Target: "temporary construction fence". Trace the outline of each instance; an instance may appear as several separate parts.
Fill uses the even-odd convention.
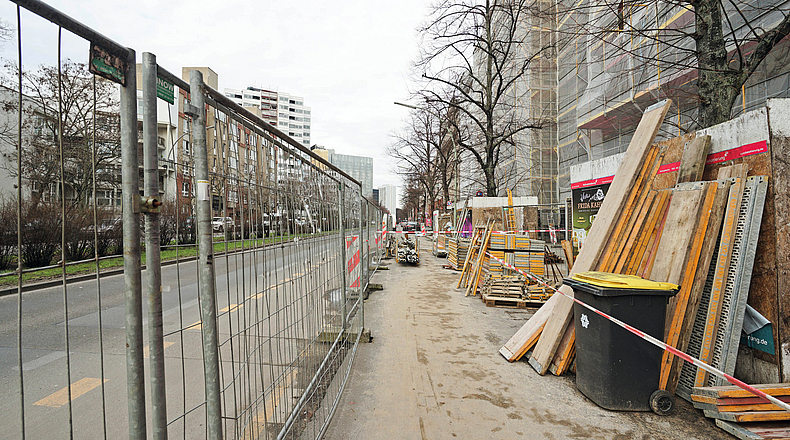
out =
[[[11,268],[0,276],[7,289],[0,301],[1,390],[6,397],[0,419],[5,434],[22,438],[78,437],[83,438],[320,438],[338,405],[364,326],[363,295],[381,256],[380,210],[362,195],[360,183],[277,129],[205,84],[201,71],[191,70],[188,83],[159,66],[153,53],[143,53],[141,68],[137,69],[135,53],[37,0],[16,0],[18,57],[13,87],[2,90],[4,116],[15,136],[1,146],[13,158],[16,187],[11,209],[2,209],[2,227],[14,229],[0,245],[0,263]],[[24,24],[39,19],[38,15],[57,25],[58,66],[32,73],[25,70]],[[61,56],[64,35],[90,50],[91,75]],[[166,113],[179,119],[164,125],[157,118],[157,96],[169,102]],[[122,261],[124,271],[104,269]],[[47,164],[49,184],[39,178]],[[45,93],[34,85],[49,85]]]

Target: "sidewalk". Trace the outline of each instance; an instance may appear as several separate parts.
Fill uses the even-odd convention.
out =
[[[574,376],[539,376],[524,360],[510,364],[497,351],[535,311],[530,309],[489,308],[477,297],[467,297],[455,288],[460,273],[441,268],[443,260],[430,255],[430,240],[422,240],[421,263],[416,267],[402,266],[388,259],[389,270],[378,272],[371,282],[384,284],[384,291],[373,292],[365,304],[365,326],[371,330],[374,342],[360,345],[348,384],[325,439],[532,439],[733,439],[679,397],[673,415],[663,417],[645,412],[614,412],[602,409],[576,390]]]

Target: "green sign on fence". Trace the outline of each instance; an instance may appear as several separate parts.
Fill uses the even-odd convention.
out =
[[[122,85],[126,87],[126,74],[128,67],[127,62],[119,56],[112,54],[104,48],[91,42],[89,53],[89,71],[93,73]]]
[[[157,77],[157,97],[162,99],[170,104],[174,104],[174,84],[167,81],[160,77]]]

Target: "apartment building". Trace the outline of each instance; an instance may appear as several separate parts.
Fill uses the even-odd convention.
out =
[[[304,98],[286,93],[266,90],[250,86],[244,89],[225,88],[223,94],[238,104],[249,109],[255,109],[257,114],[267,122],[276,127],[281,131],[309,148],[311,144],[311,108],[304,105]]]

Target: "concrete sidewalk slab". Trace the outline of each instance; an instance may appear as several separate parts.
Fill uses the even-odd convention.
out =
[[[455,288],[460,273],[441,268],[442,260],[434,257],[424,248],[419,267],[399,265],[390,259],[390,270],[375,274],[374,282],[384,284],[384,291],[372,293],[365,305],[365,326],[371,330],[374,342],[360,345],[348,384],[325,439],[567,439],[732,439],[685,401],[678,399],[675,413],[666,417],[637,412],[615,412],[602,409],[576,390],[574,376],[539,376],[524,360],[510,364],[498,353],[499,349],[536,310],[486,307],[478,297],[464,297],[463,291]]]

